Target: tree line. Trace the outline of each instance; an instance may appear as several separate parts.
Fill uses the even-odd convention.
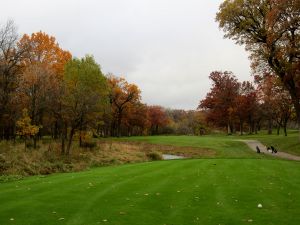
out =
[[[87,135],[108,137],[113,136],[118,137],[122,136],[170,133],[197,133],[200,128],[195,126],[198,112],[166,109],[160,106],[149,106],[141,102],[141,92],[137,85],[129,83],[123,78],[110,74],[103,74],[99,65],[91,55],[80,58],[72,57],[70,52],[61,48],[54,37],[40,31],[30,35],[26,34],[20,37],[12,20],[8,22],[0,28],[0,140],[14,140],[18,137],[32,140],[34,148],[43,136],[49,136],[53,139],[61,141],[61,153],[69,154],[74,137],[79,140],[79,145],[84,146]]]
[[[206,98],[201,101],[197,111],[172,110],[157,106],[149,106],[141,101],[141,92],[137,85],[129,83],[123,78],[110,74],[103,74],[100,66],[90,54],[80,58],[72,57],[70,52],[61,48],[55,38],[41,31],[30,35],[26,34],[19,36],[12,20],[0,27],[0,140],[14,140],[18,137],[32,140],[35,148],[38,140],[47,135],[56,140],[60,140],[62,154],[69,154],[74,138],[79,139],[79,146],[85,146],[87,136],[117,136],[168,134],[202,134],[210,125],[226,128],[229,134],[236,131],[252,133],[256,132],[265,124],[271,134],[274,123],[279,131],[282,127],[286,135],[288,121],[295,120],[300,128],[300,2],[296,0],[255,1],[251,0],[225,0],[220,6],[216,20],[225,33],[225,37],[233,39],[239,44],[244,45],[251,54],[252,67],[255,75],[255,82],[241,82],[230,72],[214,71],[210,75],[213,85]]]
[[[269,134],[271,134],[273,129],[273,125],[275,125],[277,129],[277,134],[279,134],[280,129],[283,128],[285,136],[287,133],[287,126],[289,121],[296,121],[296,113],[292,103],[292,99],[288,92],[283,86],[278,77],[272,74],[265,74],[262,76],[255,76],[254,82],[245,81],[240,83],[232,72],[213,71],[209,77],[213,83],[211,89],[203,100],[201,100],[198,108],[204,112],[206,121],[214,126],[226,128],[229,135],[238,131],[242,135],[245,133],[251,134],[256,133],[263,127],[267,128]]]

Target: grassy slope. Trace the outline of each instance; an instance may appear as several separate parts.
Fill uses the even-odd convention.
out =
[[[266,145],[272,145],[281,151],[282,151],[297,155],[300,155],[300,149],[299,134],[297,130],[292,130],[288,132],[288,136],[279,135],[275,134],[269,135],[264,131],[260,132],[260,134],[254,135],[245,135],[241,136],[237,135],[233,136],[221,135],[208,135],[200,137],[194,136],[156,136],[138,137],[122,138],[121,140],[137,141],[141,141],[156,144],[172,144],[182,146],[187,146],[202,147],[217,150],[218,154],[218,157],[253,157],[255,154],[249,151],[248,147],[243,143],[238,142],[237,140],[244,139],[250,139],[262,141],[261,142]]]
[[[260,134],[256,135],[248,135],[240,136],[237,138],[244,139],[253,139],[258,140],[265,144],[266,145],[272,145],[279,149],[279,150],[300,156],[300,151],[299,132],[296,130],[290,130],[287,137],[286,137],[281,134],[282,135],[273,134],[277,132],[275,132],[271,135],[266,134],[266,132],[261,132]]]
[[[300,163],[280,160],[252,159],[201,159],[199,160],[187,160],[165,161],[101,168],[79,173],[60,174],[44,177],[32,177],[24,180],[5,183],[0,184],[0,224],[41,225],[55,224],[82,225],[110,224],[117,225],[145,225],[164,224],[169,225],[214,224],[249,224],[248,220],[253,220],[252,224],[277,225],[294,225],[300,223],[300,187]],[[259,203],[263,205],[262,209],[256,208]],[[10,218],[15,218],[11,222]]]
[[[203,137],[195,136],[155,136],[135,137],[115,139],[112,140],[129,141],[136,141],[147,142],[153,144],[178,145],[176,146],[187,146],[212,149],[216,151],[217,154],[216,157],[221,158],[252,158],[265,157],[257,154],[254,151],[250,150],[246,144],[240,141],[238,141],[234,138],[226,136],[225,135],[221,136],[211,135],[213,136],[201,136]]]

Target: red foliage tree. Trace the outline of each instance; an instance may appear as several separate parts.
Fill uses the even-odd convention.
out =
[[[242,136],[244,129],[243,125],[245,121],[246,123],[247,121],[249,128],[249,132],[250,134],[256,131],[255,126],[255,119],[258,106],[257,93],[256,89],[255,88],[251,82],[247,81],[245,81],[240,85],[240,89],[239,94],[236,98],[235,100],[236,108],[236,114],[239,120],[240,128],[240,133]]]
[[[300,0],[262,0],[258,1],[248,0],[225,0],[220,6],[216,19],[219,23],[220,27],[226,32],[225,36],[234,40],[239,44],[245,45],[247,50],[251,51],[251,58],[253,63],[253,67],[257,70],[271,70],[279,79],[289,93],[297,115],[298,126],[300,132],[300,46],[299,42],[300,38]]]
[[[209,93],[207,93],[206,98],[199,103],[198,109],[207,110],[207,120],[214,123],[215,125],[222,126],[227,126],[229,135],[233,132],[234,118],[236,108],[235,101],[239,94],[239,90],[240,84],[235,77],[232,72],[225,72],[215,71],[210,74],[209,78],[213,81],[212,87]]]
[[[151,134],[158,134],[159,128],[160,127],[167,125],[169,121],[167,116],[162,107],[160,106],[149,106],[148,109],[148,114],[150,122],[151,130]]]

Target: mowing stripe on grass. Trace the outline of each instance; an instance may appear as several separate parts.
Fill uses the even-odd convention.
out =
[[[43,178],[33,177],[23,180],[0,184],[0,224],[18,224],[23,225],[48,224],[67,224],[71,225],[84,224],[94,225],[98,224],[141,225],[165,224],[169,225],[212,224],[247,224],[249,220],[254,224],[278,224],[294,225],[299,223],[300,219],[299,211],[300,207],[300,163],[277,160],[251,159],[206,159],[204,160],[182,160],[154,162],[93,169],[85,172],[53,175]],[[263,205],[262,209],[256,208],[259,203]]]

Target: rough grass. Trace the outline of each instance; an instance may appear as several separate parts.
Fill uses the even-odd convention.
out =
[[[39,142],[40,148],[36,149],[30,149],[24,150],[24,144],[2,143],[0,150],[0,175],[19,175],[24,176],[42,174],[49,174],[57,172],[61,172],[80,171],[91,167],[134,162],[141,162],[149,160],[144,152],[133,149],[129,149],[119,144],[98,143],[97,147],[91,150],[84,148],[74,147],[70,155],[68,156],[61,155],[60,148],[58,143],[44,144]]]
[[[22,175],[22,176],[60,172],[81,171],[93,167],[146,161],[153,160],[152,153],[163,154],[170,154],[188,157],[189,158],[267,158],[272,156],[266,156],[262,154],[257,154],[253,151],[244,143],[237,139],[256,139],[261,141],[267,145],[273,145],[281,151],[285,151],[294,154],[300,155],[300,145],[297,138],[298,134],[296,132],[290,132],[288,137],[273,135],[267,135],[263,133],[256,135],[230,136],[223,135],[191,136],[155,136],[105,139],[94,139],[97,143],[96,147],[90,150],[87,148],[79,148],[75,142],[70,156],[64,157],[60,155],[59,148],[59,143],[50,142],[47,138],[37,144],[41,147],[36,150],[30,149],[24,150],[24,145],[20,143],[13,144],[9,142],[0,142],[0,175]],[[0,177],[0,180],[6,180],[11,178],[5,177]],[[159,156],[154,159],[159,159]]]
[[[170,146],[170,145],[179,147],[199,149],[202,149],[204,151],[210,151],[210,154],[206,154],[207,157],[222,158],[257,158],[266,157],[263,155],[258,155],[253,151],[244,143],[233,138],[229,136],[223,135],[208,135],[204,136],[150,136],[122,138],[117,139],[117,137],[111,140],[116,141],[125,142],[123,141],[132,142],[154,144]]]
[[[23,143],[18,143],[14,144],[9,142],[2,142],[0,150],[0,175],[3,175],[0,180],[4,180],[13,179],[17,175],[25,176],[32,175],[43,175],[58,172],[63,172],[80,171],[92,167],[104,166],[111,165],[159,160],[161,159],[161,154],[172,154],[179,155],[191,158],[209,157],[213,157],[215,152],[211,150],[192,147],[183,147],[167,145],[158,145],[143,143],[135,143],[104,141],[98,141],[96,147],[92,149],[80,148],[74,143],[74,147],[71,152],[71,156],[64,156],[60,154],[60,147],[58,143],[43,141],[39,143],[40,148],[36,149],[28,148],[25,152]],[[7,177],[7,175],[15,175],[11,177]]]
[[[155,224],[180,225],[203,224],[208,225],[225,224],[236,225],[246,224],[283,225],[295,225],[300,223],[300,187],[300,164],[296,162],[277,160],[255,159],[196,159],[192,160],[180,160],[143,163],[93,169],[89,171],[76,173],[58,174],[44,177],[36,176],[19,181],[9,182],[0,184],[0,224],[33,225],[45,224],[92,225],[102,224],[125,225],[151,225]],[[262,204],[262,208],[258,208],[257,204]]]
[[[206,148],[199,146],[199,145],[195,147],[186,145],[181,146],[177,145],[171,145],[173,144],[170,140],[167,144],[159,142],[152,144],[147,141],[145,141],[144,136],[138,143],[136,140],[142,137],[134,137],[132,138],[112,139],[106,140],[101,139],[101,143],[109,143],[119,147],[118,148],[126,149],[130,151],[134,150],[143,152],[147,153],[152,152],[158,152],[162,154],[170,154],[187,157],[188,158],[208,158],[215,157],[217,151],[210,149]],[[155,136],[154,139],[162,138],[162,136]],[[180,139],[184,137],[185,136],[181,136]],[[173,136],[177,139],[178,137]]]

